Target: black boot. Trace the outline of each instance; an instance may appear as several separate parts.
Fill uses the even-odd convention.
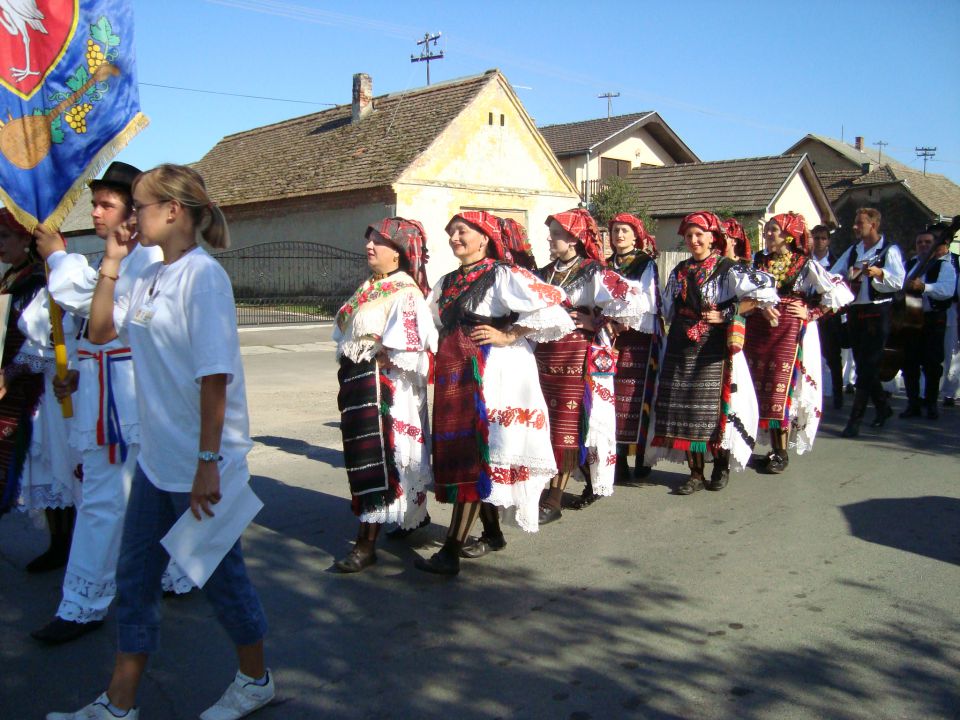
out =
[[[28,563],[25,568],[28,573],[42,573],[64,567],[68,561],[76,513],[74,506],[65,508],[49,508],[45,510],[50,538],[50,545],[46,551]]]
[[[904,419],[912,418],[921,416],[921,406],[918,399],[908,399],[908,404],[905,410],[899,414],[899,418]]]
[[[463,543],[449,537],[441,549],[428,559],[418,557],[415,561],[415,567],[419,570],[433,574],[452,576],[459,574],[460,568],[460,553]]]
[[[876,428],[882,428],[887,420],[893,415],[893,411],[888,402],[878,406],[875,418],[871,424],[871,427]]]
[[[710,481],[706,488],[711,491],[719,491],[726,487],[729,481],[729,452],[724,451],[715,458]]]

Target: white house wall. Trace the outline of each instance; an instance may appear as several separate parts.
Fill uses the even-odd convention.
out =
[[[799,171],[793,177],[773,206],[772,211],[765,217],[769,218],[774,215],[789,212],[796,212],[803,215],[809,229],[824,221],[809,187]]]
[[[670,155],[653,137],[645,128],[639,128],[619,141],[612,144],[608,147],[601,146],[591,155],[589,175],[590,180],[600,180],[600,157],[629,161],[632,168],[643,166],[657,166],[676,165],[675,161]],[[573,178],[577,188],[581,188],[581,183],[587,179],[586,166],[586,153],[564,158],[564,168],[569,177]]]

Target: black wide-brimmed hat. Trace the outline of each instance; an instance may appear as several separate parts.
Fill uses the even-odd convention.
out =
[[[129,194],[131,190],[132,183],[141,172],[139,169],[129,164],[117,161],[110,164],[101,178],[92,180],[88,184],[92,192],[100,188],[119,189]]]

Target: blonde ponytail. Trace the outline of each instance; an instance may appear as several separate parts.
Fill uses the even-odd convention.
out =
[[[222,211],[209,197],[202,176],[192,168],[168,163],[160,165],[143,173],[134,180],[132,191],[142,184],[145,190],[155,197],[170,200],[175,200],[188,211],[195,227],[200,233],[206,243],[213,249],[224,249],[229,247],[230,239],[227,221]]]

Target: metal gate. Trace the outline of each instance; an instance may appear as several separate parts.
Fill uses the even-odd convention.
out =
[[[370,274],[365,255],[317,243],[280,241],[220,252],[213,255],[226,270],[233,287],[239,325],[292,324],[332,319],[341,305]],[[104,253],[87,253],[90,264],[95,267]]]
[[[369,274],[365,255],[317,243],[280,241],[220,252],[214,255],[226,271],[232,282],[240,325],[298,323],[332,319],[342,304]]]

